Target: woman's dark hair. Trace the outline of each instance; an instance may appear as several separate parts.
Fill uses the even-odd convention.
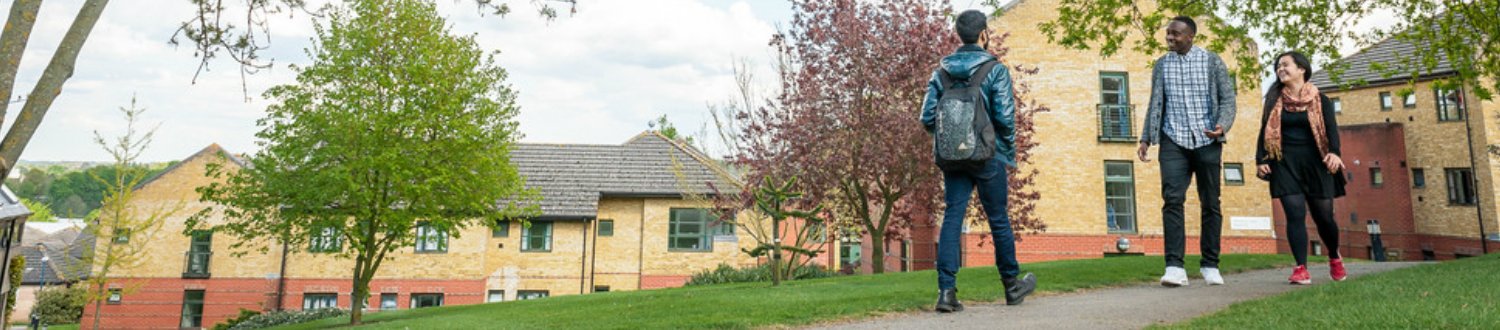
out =
[[[1296,51],[1287,51],[1276,56],[1271,64],[1273,71],[1273,75],[1278,66],[1281,58],[1286,57],[1291,57],[1295,65],[1304,70],[1304,82],[1310,81],[1313,71],[1309,60],[1306,55]],[[1284,87],[1282,82],[1278,79],[1274,79],[1273,83],[1268,91],[1268,96],[1272,96],[1279,97],[1281,89]]]

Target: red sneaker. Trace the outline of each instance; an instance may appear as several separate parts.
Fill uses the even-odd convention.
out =
[[[1334,259],[1330,259],[1330,274],[1333,281],[1344,281],[1347,277],[1347,273],[1342,261],[1341,258],[1336,258]]]
[[[1290,284],[1303,285],[1308,285],[1312,283],[1310,274],[1307,270],[1306,265],[1296,266],[1293,273],[1289,279]]]

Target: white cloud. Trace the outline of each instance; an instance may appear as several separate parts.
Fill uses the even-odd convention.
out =
[[[548,22],[536,16],[527,2],[515,2],[516,10],[506,17],[481,16],[466,2],[438,0],[439,12],[448,17],[455,33],[476,34],[483,48],[503,51],[497,61],[511,73],[508,81],[519,94],[521,129],[529,141],[581,143],[617,143],[645,129],[647,120],[666,113],[681,129],[694,130],[706,119],[705,104],[725,99],[732,93],[731,61],[736,57],[767,58],[767,42],[774,30],[766,15],[784,15],[786,3],[721,0],[586,1],[581,4],[578,13]],[[272,16],[272,49],[264,53],[277,67],[246,78],[250,100],[246,102],[237,66],[219,59],[193,83],[193,76],[199,62],[191,45],[172,47],[167,42],[180,22],[196,12],[187,0],[112,2],[93,32],[78,61],[75,75],[66,85],[21,158],[31,160],[103,160],[109,157],[91,142],[94,130],[111,137],[125,130],[116,108],[127,105],[134,94],[140,106],[149,109],[143,121],[149,126],[160,124],[155,141],[142,160],[157,161],[180,159],[214,142],[238,153],[255,151],[255,123],[268,103],[259,97],[266,88],[293,81],[287,64],[308,62],[302,50],[314,34],[307,13],[290,12]],[[16,96],[28,93],[78,10],[79,3],[53,1],[43,6],[17,80]],[[7,124],[12,123],[22,104],[11,104]],[[0,4],[0,11],[8,12],[9,2]]]

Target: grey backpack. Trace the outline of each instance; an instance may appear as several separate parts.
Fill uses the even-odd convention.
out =
[[[934,132],[936,164],[945,171],[958,171],[979,172],[994,157],[996,134],[990,117],[989,102],[985,101],[983,83],[997,62],[989,60],[980,65],[968,79],[963,81],[955,81],[945,69],[940,76],[940,81],[943,87],[943,95],[938,102]]]

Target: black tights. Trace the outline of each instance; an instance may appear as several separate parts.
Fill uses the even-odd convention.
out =
[[[1309,208],[1321,238],[1330,258],[1339,258],[1339,231],[1333,213],[1333,199],[1314,199],[1309,204],[1305,195],[1299,194],[1281,197],[1281,201],[1287,220],[1286,234],[1297,265],[1305,265],[1307,261],[1307,249],[1308,241],[1306,223],[1307,212]]]

